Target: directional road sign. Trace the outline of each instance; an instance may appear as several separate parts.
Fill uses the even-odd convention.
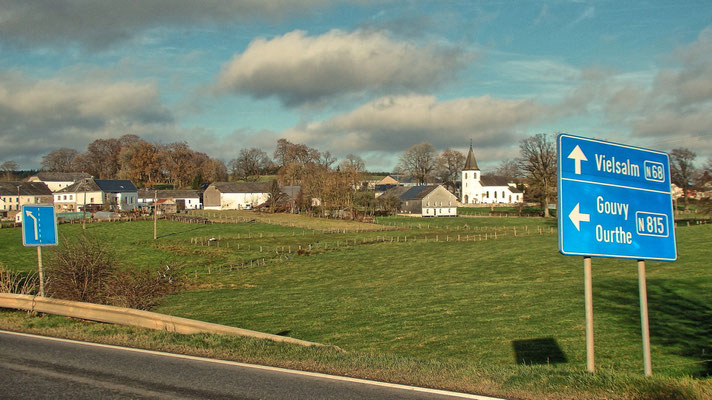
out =
[[[563,134],[557,140],[559,177],[558,181],[559,249],[562,254],[573,255],[674,261],[677,257],[674,229],[669,162],[667,153],[620,144]]]
[[[50,246],[57,245],[57,225],[55,211],[53,205],[22,205],[22,224],[23,246]]]

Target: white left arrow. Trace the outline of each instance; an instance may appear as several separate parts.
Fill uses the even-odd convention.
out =
[[[568,156],[567,158],[572,159],[575,161],[575,174],[579,175],[580,173],[581,175],[581,162],[584,161],[588,161],[585,155],[578,145],[576,145],[576,146],[573,150]]]
[[[38,240],[38,222],[36,217],[34,216],[33,215],[31,211],[27,210],[28,211],[25,211],[27,216],[33,219],[34,225],[34,239],[37,240]]]
[[[580,212],[579,209],[580,203],[577,203],[576,205],[569,215],[569,217],[577,229],[577,231],[580,231],[580,222],[590,222],[590,214],[585,214]]]

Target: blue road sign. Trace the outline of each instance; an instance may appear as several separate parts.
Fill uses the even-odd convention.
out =
[[[22,224],[23,246],[50,246],[57,245],[57,224],[54,206],[50,205],[36,205],[32,206],[26,205],[22,205]]]
[[[620,144],[563,134],[558,136],[558,207],[559,249],[562,254],[574,255],[673,261],[677,259],[672,202],[669,159],[666,153]]]

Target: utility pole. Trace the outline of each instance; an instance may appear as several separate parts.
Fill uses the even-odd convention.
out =
[[[83,208],[82,228],[84,231],[86,228],[86,203],[87,179],[85,178],[83,182],[84,196],[82,210]]]
[[[157,199],[157,190],[154,190],[154,201],[153,205],[154,219],[154,224],[153,239],[156,240],[157,238],[157,214],[158,210]]]

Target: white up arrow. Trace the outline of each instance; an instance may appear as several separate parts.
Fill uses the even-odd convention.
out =
[[[581,174],[581,162],[584,161],[588,161],[586,157],[578,145],[576,145],[576,146],[573,150],[568,156],[567,158],[575,160],[575,174]]]
[[[590,222],[590,214],[588,214],[580,213],[579,208],[579,203],[578,202],[572,211],[569,215],[569,217],[577,229],[577,231],[580,231],[580,222]]]

